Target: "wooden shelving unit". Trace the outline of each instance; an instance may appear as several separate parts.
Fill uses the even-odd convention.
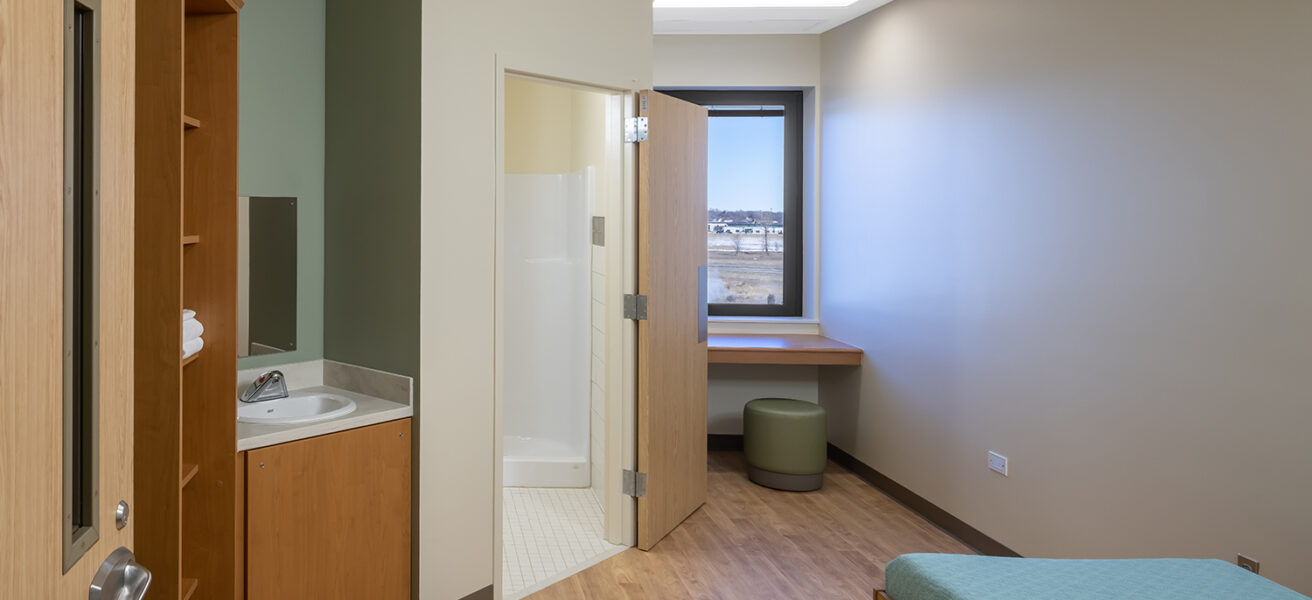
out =
[[[150,599],[231,599],[236,597],[237,478],[235,421],[238,65],[239,0],[138,0],[137,9],[135,328],[135,554],[153,572]],[[205,349],[183,360],[181,348],[181,309],[193,309],[205,327]]]
[[[190,15],[211,14],[236,14],[244,5],[243,0],[185,0],[186,14]]]

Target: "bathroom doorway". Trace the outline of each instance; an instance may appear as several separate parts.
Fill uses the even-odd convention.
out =
[[[632,423],[632,391],[627,384],[624,365],[633,358],[625,349],[625,335],[632,339],[632,325],[624,321],[620,304],[631,269],[626,269],[625,150],[622,140],[626,93],[507,72],[502,81],[501,173],[497,201],[497,438],[499,583],[502,598],[521,598],[633,545],[633,504],[620,490],[621,469],[632,466],[632,435],[625,435],[624,422]]]

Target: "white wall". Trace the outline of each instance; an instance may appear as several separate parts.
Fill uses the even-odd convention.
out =
[[[778,366],[711,364],[708,373],[708,434],[742,434],[742,413],[744,405],[752,399],[766,397],[780,397],[815,402],[819,399],[818,378],[818,366]]]
[[[651,6],[644,0],[563,0],[549,3],[526,0],[490,0],[462,3],[423,0],[422,129],[421,367],[422,393],[419,447],[419,598],[439,600],[462,597],[493,583],[494,561],[494,294],[497,84],[497,64],[524,71],[628,90],[651,86]]]
[[[815,151],[819,144],[816,110],[820,97],[820,37],[816,35],[657,35],[655,39],[654,75],[656,87],[715,88],[735,87],[800,89],[804,91],[804,166],[803,173],[804,207],[805,287],[808,293],[804,305],[808,318],[789,325],[711,319],[711,333],[749,332],[794,332],[815,333],[815,275],[818,271],[817,241],[819,232],[818,155]],[[731,365],[711,365],[708,374],[708,432],[712,434],[740,434],[742,407],[748,400],[760,397],[786,397],[816,402],[818,393],[817,368]]]
[[[1312,3],[1269,0],[1242,3],[1217,0],[1107,1],[901,0],[824,35],[822,309],[824,333],[864,348],[868,360],[860,372],[827,371],[820,396],[830,412],[833,442],[863,461],[1024,555],[1070,557],[1182,556],[1233,559],[1240,550],[1261,560],[1263,575],[1312,594],[1312,445],[1308,371],[1312,361],[1312,93]],[[1011,457],[1011,477],[1004,478],[985,469],[988,449]]]
[[[653,74],[656,86],[725,87],[814,87],[820,84],[820,35],[659,35],[654,37],[654,59]]]

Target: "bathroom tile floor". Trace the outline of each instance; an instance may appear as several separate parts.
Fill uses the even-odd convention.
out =
[[[622,551],[625,547],[608,544],[603,537],[603,511],[591,489],[536,488],[508,488],[504,488],[502,587],[505,599],[519,598]]]

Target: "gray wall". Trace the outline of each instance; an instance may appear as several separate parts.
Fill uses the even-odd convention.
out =
[[[863,347],[869,355],[861,370],[823,370],[820,399],[830,410],[834,443],[1024,555],[1078,557],[1171,556],[1233,558],[1240,550],[1263,561],[1263,575],[1312,594],[1312,448],[1309,368],[1312,357],[1312,3],[1283,0],[1243,2],[1212,0],[900,0],[823,36],[822,317],[825,334]],[[988,449],[1010,456],[1012,476],[1004,478],[985,469]]]
[[[239,193],[243,196],[281,196],[297,198],[296,352],[240,359],[239,368],[254,368],[323,358],[324,346],[324,264],[325,0],[279,0],[252,2],[240,12],[239,151]]]
[[[327,91],[326,212],[325,285],[325,358],[417,377],[419,337],[419,221],[420,1],[414,0],[374,3],[327,0]]]

